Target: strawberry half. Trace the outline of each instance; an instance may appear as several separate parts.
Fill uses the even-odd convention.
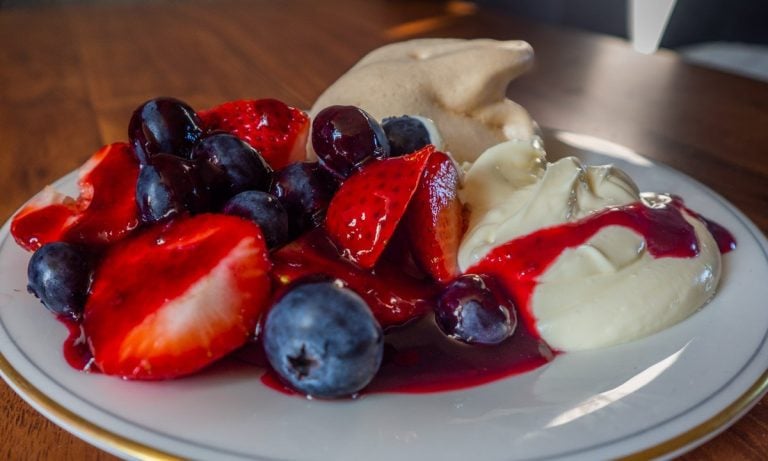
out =
[[[128,143],[115,143],[101,148],[79,169],[79,195],[76,199],[60,193],[49,186],[33,197],[14,217],[11,223],[11,232],[18,244],[31,252],[48,242],[61,241],[99,245],[118,241],[128,234],[139,225],[138,211],[135,199],[135,189],[140,167]]]
[[[275,99],[259,99],[257,100],[241,100],[224,103],[212,109],[198,113],[204,129],[209,131],[222,130],[235,135],[247,142],[258,151],[273,169],[277,170],[291,163],[304,160],[306,156],[306,143],[310,124],[308,115],[302,111]]]
[[[459,174],[451,158],[442,152],[436,152],[429,159],[420,182],[411,200],[404,223],[411,241],[412,249],[415,258],[422,268],[436,280],[445,283],[456,277],[460,272],[458,264],[458,250],[463,232],[463,218],[462,205],[457,196],[457,189],[459,185]]]
[[[344,182],[329,204],[326,217],[326,226],[328,233],[339,246],[344,256],[364,268],[371,268],[376,262],[392,236],[419,184],[420,178],[429,158],[434,152],[434,146],[429,145],[414,153],[406,156],[377,160],[371,160]]]
[[[400,267],[383,260],[372,269],[363,269],[340,256],[339,251],[322,229],[315,229],[273,253],[274,267],[272,273],[277,284],[285,286],[296,280],[311,276],[322,275],[339,279],[364,299],[371,309],[378,322],[384,327],[400,325],[421,316],[432,309],[431,301],[436,294],[436,287],[431,283],[408,276]]]
[[[195,372],[246,343],[271,296],[269,273],[271,265],[262,234],[258,226],[241,218],[222,215],[203,214],[154,226],[111,247],[96,271],[83,316],[83,328],[96,365],[104,373],[131,379],[161,379],[174,378]]]

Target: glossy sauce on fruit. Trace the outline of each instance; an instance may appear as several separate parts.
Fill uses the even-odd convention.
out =
[[[514,335],[498,345],[492,346],[468,345],[447,337],[437,326],[431,313],[404,326],[389,329],[385,335],[384,356],[381,367],[373,380],[360,394],[388,392],[403,393],[429,393],[464,389],[531,371],[551,361],[556,354],[523,324],[519,325]],[[269,370],[261,377],[264,384],[283,393],[294,394],[292,390],[283,384],[273,371]]]
[[[240,218],[215,214],[202,214],[153,226],[111,248],[97,269],[83,316],[83,328],[94,356],[94,362],[104,373],[132,379],[163,379],[179,377],[196,371],[244,344],[270,298],[269,263],[261,232],[257,226]]]
[[[346,278],[364,284],[371,283],[371,277],[379,278],[392,293],[401,293],[403,302],[418,307],[408,315],[420,315],[421,319],[399,326],[390,327],[386,332],[384,357],[379,373],[361,394],[385,392],[416,393],[442,392],[473,387],[532,370],[551,361],[557,353],[549,348],[538,336],[530,322],[521,322],[512,337],[495,346],[470,346],[447,337],[438,328],[431,313],[425,314],[434,301],[435,287],[427,283],[419,284],[411,277],[395,277],[402,269],[383,259],[375,268],[379,276],[363,271],[357,273],[339,257],[332,244],[320,229],[275,253],[275,275],[288,281],[317,272],[338,276],[337,271],[346,271]],[[662,208],[650,208],[637,204],[608,210],[576,223],[569,223],[542,230],[508,243],[491,252],[472,272],[493,274],[506,281],[525,318],[527,302],[535,285],[535,280],[564,249],[581,244],[605,226],[616,225],[628,227],[643,235],[650,251],[655,257],[694,257],[698,243],[693,229],[682,217],[682,200],[676,199]],[[91,356],[82,338],[79,326],[67,320],[71,335],[64,345],[65,358],[74,368],[83,369],[89,365]],[[719,247],[725,252],[735,248],[735,240],[725,228],[705,219],[711,228],[716,225],[715,237]],[[295,393],[285,387],[272,372],[268,371],[261,379],[265,384],[282,392]],[[391,293],[375,292],[382,303]],[[257,358],[256,364],[263,367],[266,362]]]
[[[463,232],[462,206],[456,194],[460,178],[452,160],[429,145],[408,156],[408,153],[429,141],[429,136],[387,159],[390,145],[380,124],[359,108],[335,106],[319,114],[313,142],[321,163],[289,163],[303,157],[308,118],[302,112],[273,100],[230,102],[197,116],[189,105],[164,97],[148,102],[135,112],[129,131],[142,171],[128,143],[116,143],[101,150],[81,169],[80,196],[76,200],[43,193],[42,205],[32,202],[14,218],[11,233],[27,249],[35,249],[47,240],[65,240],[96,245],[103,257],[86,300],[82,324],[79,310],[50,301],[46,305],[58,315],[70,332],[64,344],[64,359],[77,370],[100,371],[130,379],[170,379],[197,371],[238,348],[258,329],[259,318],[270,318],[266,309],[270,300],[280,304],[285,293],[301,294],[293,282],[315,277],[333,279],[335,288],[319,301],[314,295],[301,306],[304,318],[328,316],[328,305],[338,312],[331,329],[323,325],[307,345],[325,344],[363,337],[350,327],[374,326],[367,342],[377,347],[365,358],[370,370],[360,393],[426,393],[459,390],[526,372],[548,363],[558,353],[541,340],[530,302],[539,278],[564,251],[585,243],[606,226],[622,226],[643,235],[649,253],[655,258],[695,258],[700,248],[694,228],[684,217],[683,211],[705,223],[722,253],[735,249],[736,241],[726,229],[686,208],[680,198],[650,207],[639,203],[606,209],[577,221],[538,230],[492,249],[488,255],[461,276],[455,254]],[[471,335],[452,324],[460,294],[444,295],[463,277],[494,280],[488,303],[476,296],[478,322],[504,327],[503,334],[488,334],[489,340],[475,341],[479,330],[469,322]],[[292,368],[300,373],[318,357],[327,363],[345,355],[282,348],[298,336],[275,332],[269,361],[287,357]],[[235,356],[269,369],[262,379],[268,386],[291,393],[270,368],[259,342],[254,342]],[[339,307],[339,291],[354,295],[348,300],[369,318],[361,324],[349,320],[353,315]],[[274,331],[300,324],[295,314],[273,321]],[[218,205],[238,192],[259,196],[250,203],[233,199],[222,209]],[[357,392],[363,384],[331,391],[325,396],[335,397]],[[202,194],[214,188],[221,196],[214,207]],[[160,212],[147,216],[145,208],[167,199]],[[216,214],[181,215],[224,211],[261,224]],[[360,363],[344,364],[342,372],[360,371]],[[139,210],[146,226],[121,241],[138,226]],[[272,254],[263,243],[262,228],[267,229]],[[76,285],[62,272],[61,286]],[[517,324],[513,305],[518,308],[523,321]],[[495,295],[509,295],[509,307]],[[31,289],[43,285],[30,276]],[[41,263],[38,273],[47,273],[47,266]]]
[[[81,323],[65,316],[58,316],[57,319],[65,325],[68,331],[68,335],[64,342],[62,349],[63,355],[66,361],[72,368],[82,371],[98,371],[90,366],[93,360],[93,356],[88,346],[86,338]]]
[[[531,370],[550,361],[555,354],[524,325],[520,324],[513,336],[495,346],[471,346],[447,337],[438,327],[431,312],[440,289],[439,285],[406,275],[402,263],[383,258],[370,270],[362,269],[344,260],[320,228],[273,254],[273,276],[278,284],[287,284],[304,277],[321,274],[342,279],[367,301],[377,318],[385,327],[385,350],[381,368],[371,383],[361,393],[380,392],[397,392],[420,393],[443,391],[467,388]],[[271,370],[261,378],[265,384],[282,392],[292,393]],[[258,358],[259,344],[254,344],[245,360],[263,367],[266,363]]]
[[[49,242],[61,241],[100,245],[116,242],[131,233],[139,224],[138,210],[135,199],[135,189],[140,167],[127,143],[115,143],[101,148],[79,169],[79,197],[71,198],[47,188],[36,196],[13,217],[10,232],[21,246],[32,251]]]
[[[395,325],[400,325],[431,310],[431,300],[437,293],[438,286],[406,274],[402,267],[385,260],[370,270],[361,268],[341,257],[338,249],[322,229],[315,229],[272,254],[273,263],[272,276],[277,285],[287,285],[302,278],[319,275],[342,280],[365,300],[381,325],[385,328]]]

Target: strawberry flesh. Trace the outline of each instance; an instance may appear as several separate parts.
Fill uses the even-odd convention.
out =
[[[259,99],[233,101],[222,104],[212,109],[198,113],[204,129],[208,131],[222,130],[231,133],[248,143],[258,151],[274,170],[279,169],[293,162],[305,160],[306,154],[306,143],[310,124],[308,115],[302,111],[275,99]]]
[[[135,188],[140,166],[127,143],[115,143],[99,149],[79,170],[79,196],[75,199],[60,193],[49,187],[40,192],[15,215],[11,224],[11,233],[20,246],[32,252],[46,243],[56,241],[101,245],[117,241],[125,237],[139,225],[138,212],[135,199]]]
[[[95,273],[90,295],[85,307],[83,326],[96,366],[104,373],[130,379],[169,379],[193,373],[246,343],[270,298],[271,290],[269,272],[271,264],[261,231],[255,224],[237,217],[207,214],[195,216],[153,226],[115,245],[109,250]]]
[[[421,316],[432,309],[430,301],[436,294],[436,288],[433,284],[409,276],[397,266],[383,259],[372,269],[363,269],[340,256],[340,252],[322,229],[315,229],[277,251],[273,254],[274,266],[272,273],[277,285],[286,286],[295,281],[306,277],[322,275],[342,280],[351,289],[357,293],[365,300],[382,327],[401,325]]]
[[[458,265],[458,249],[463,231],[463,220],[462,205],[457,195],[459,180],[458,172],[451,158],[441,152],[436,152],[429,159],[418,187],[415,192],[408,209],[405,220],[407,231],[411,241],[414,257],[424,270],[439,282],[446,283],[456,277],[460,271]]]
[[[429,158],[434,152],[434,146],[429,145],[414,153],[406,156],[384,159],[375,159],[367,162],[363,168],[346,180],[331,201],[326,216],[326,226],[328,233],[340,248],[343,255],[363,268],[370,268],[374,266],[394,233],[398,224],[405,213],[411,199],[419,184],[421,176]]]

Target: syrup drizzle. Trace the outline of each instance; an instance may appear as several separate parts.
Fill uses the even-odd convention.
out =
[[[580,221],[547,228],[509,242],[494,249],[482,261],[466,272],[496,276],[509,290],[525,321],[519,323],[513,336],[497,346],[470,346],[447,337],[438,329],[431,312],[405,325],[387,329],[385,336],[385,354],[379,373],[361,394],[390,392],[401,393],[430,393],[469,388],[533,370],[551,361],[559,353],[549,348],[540,338],[530,312],[529,302],[538,278],[565,249],[581,245],[606,226],[617,225],[632,229],[644,237],[649,253],[655,257],[691,258],[697,256],[699,245],[693,227],[683,217],[683,210],[707,224],[723,254],[736,248],[735,238],[723,227],[686,208],[680,198],[673,198],[667,203],[650,207],[639,203],[604,210]],[[255,340],[236,353],[234,358],[267,370],[260,378],[263,384],[280,392],[293,395],[297,393],[286,386],[269,367],[260,342]],[[71,333],[64,345],[64,354],[69,364],[77,369],[88,370],[92,359],[80,325],[73,321],[62,318]],[[412,303],[429,304],[433,302],[434,290],[413,291]],[[300,261],[292,260],[292,268],[304,273],[298,266]],[[314,253],[308,262],[315,264],[319,261]],[[393,267],[384,270],[397,270],[396,263],[390,263]],[[310,273],[315,268],[306,268]]]
[[[539,278],[564,250],[581,245],[603,228],[614,225],[622,226],[633,230],[643,236],[649,253],[654,257],[692,258],[698,254],[699,244],[693,227],[683,216],[682,210],[688,211],[679,197],[669,197],[651,207],[639,202],[624,206],[609,208],[577,221],[539,230],[506,243],[492,250],[482,261],[470,268],[468,272],[495,276],[507,287],[525,322],[532,331],[537,331],[531,304],[531,298]],[[735,248],[735,240],[727,230],[717,225],[720,230],[715,237],[721,250]],[[708,222],[695,213],[690,213],[695,217]]]
[[[388,330],[385,336],[384,357],[379,371],[371,383],[359,395],[385,392],[417,394],[449,391],[472,387],[536,369],[554,359],[555,353],[523,324],[518,324],[515,334],[500,344],[493,346],[471,346],[449,338],[437,328],[433,315],[429,314],[414,322]],[[269,369],[261,378],[263,384],[282,393],[293,395],[298,393],[285,385],[273,370]]]
[[[63,354],[66,361],[72,368],[83,371],[95,371],[95,367],[92,367],[93,361],[93,356],[88,346],[86,336],[83,330],[81,323],[65,316],[59,316],[58,320],[66,326],[68,330],[68,334],[63,346]]]

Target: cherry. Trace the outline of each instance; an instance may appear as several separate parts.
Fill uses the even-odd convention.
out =
[[[195,165],[191,162],[169,154],[159,154],[152,157],[151,162],[141,168],[136,186],[136,200],[142,222],[151,223],[183,214],[191,214],[206,211],[210,202],[208,192],[201,180]]]
[[[190,156],[201,168],[201,173],[216,199],[220,203],[241,192],[248,190],[256,190],[265,191],[270,187],[272,170],[260,154],[251,146],[236,136],[226,133],[214,133],[203,138],[193,149]]]
[[[289,225],[291,235],[295,237],[323,223],[329,203],[338,188],[338,184],[334,177],[325,170],[316,162],[297,162],[289,165],[274,173],[274,182],[269,192],[278,198],[288,213]]]
[[[289,228],[288,215],[284,208],[277,198],[265,192],[257,191],[245,191],[236,195],[226,202],[222,210],[224,214],[239,216],[250,220],[258,224],[262,231],[268,248],[272,249],[280,246],[287,241]]]
[[[470,274],[459,277],[447,285],[439,297],[435,307],[435,318],[440,329],[447,335],[466,343],[491,345],[500,343],[509,337],[514,333],[517,321],[513,303],[506,296],[502,296],[499,290],[493,290],[489,287],[495,285],[492,281],[477,275]]]
[[[128,134],[130,142],[141,165],[148,164],[151,157],[161,153],[171,154],[186,158],[194,145],[202,135],[201,122],[194,110],[187,104],[177,99],[166,97],[160,97],[148,101],[139,106],[133,113],[129,123]]]
[[[390,150],[387,138],[380,124],[370,115],[362,109],[352,106],[331,106],[324,109],[317,114],[312,125],[312,145],[322,165],[339,178],[344,179],[354,172],[358,167],[370,158],[384,158],[389,156]]]

